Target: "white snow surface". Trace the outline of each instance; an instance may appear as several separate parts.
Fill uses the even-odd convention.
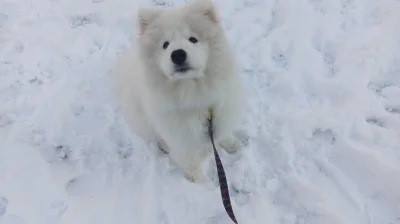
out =
[[[234,156],[220,151],[229,184],[233,209],[240,224],[400,224],[400,0],[213,0],[219,9],[228,35],[238,59],[247,90],[247,107],[241,127],[241,139],[245,145],[244,150]],[[183,4],[184,0],[0,0],[0,224],[7,224],[204,224],[232,224],[222,205],[212,153],[203,165],[208,179],[203,185],[188,182],[177,167],[152,144],[146,143],[129,132],[111,90],[110,72],[118,55],[125,49],[135,45],[137,7],[167,7]]]

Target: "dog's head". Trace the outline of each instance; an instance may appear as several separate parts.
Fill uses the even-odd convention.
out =
[[[194,1],[178,8],[162,9],[140,9],[139,14],[140,40],[141,56],[145,63],[157,69],[170,79],[174,80],[188,78],[195,78],[203,76],[208,63],[209,55],[209,51],[212,50],[212,44],[221,32],[221,28],[216,9],[209,0],[194,0]]]

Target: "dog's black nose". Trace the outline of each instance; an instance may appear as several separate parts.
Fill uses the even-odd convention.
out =
[[[182,49],[177,49],[179,50],[174,50],[171,54],[171,59],[174,64],[179,65],[183,65],[187,58],[187,53]]]

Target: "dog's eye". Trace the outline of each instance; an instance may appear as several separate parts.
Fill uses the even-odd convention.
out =
[[[190,37],[189,40],[191,43],[197,43],[198,41],[196,38],[192,37]]]
[[[165,49],[169,46],[169,42],[167,40],[165,43],[164,41],[163,48],[164,49]]]

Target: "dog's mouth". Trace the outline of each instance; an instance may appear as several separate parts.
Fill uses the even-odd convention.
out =
[[[197,68],[194,68],[187,65],[182,65],[184,66],[175,66],[175,67],[172,74],[168,77],[173,80],[186,79],[190,79],[202,76],[202,73],[199,73]]]
[[[190,70],[191,70],[191,68],[186,66],[185,67],[181,67],[175,68],[175,72],[182,73],[184,73]]]

